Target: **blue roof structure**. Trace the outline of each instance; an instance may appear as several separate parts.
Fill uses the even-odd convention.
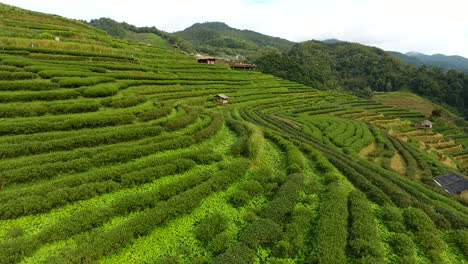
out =
[[[464,192],[462,191],[468,190],[468,178],[456,173],[450,173],[450,174],[439,176],[433,179],[436,183],[446,190],[447,192],[452,194],[459,193]]]

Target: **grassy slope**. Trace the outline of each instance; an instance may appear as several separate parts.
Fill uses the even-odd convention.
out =
[[[168,42],[159,36],[155,34],[151,33],[137,33],[129,31],[125,31],[126,34],[124,38],[128,39],[129,40],[139,42],[145,44],[149,44],[158,47],[166,48],[170,48],[172,45]]]
[[[456,115],[445,109],[413,93],[407,92],[390,92],[388,93],[378,93],[374,95],[371,99],[382,103],[402,107],[419,112],[423,113],[425,116],[430,117],[434,109],[442,109],[442,116],[443,120],[447,121],[456,117]]]
[[[432,183],[431,178],[450,169],[428,154],[390,135],[388,127],[398,126],[399,122],[421,117],[419,113],[364,100],[345,94],[317,90],[257,72],[234,71],[221,65],[199,65],[193,59],[169,49],[148,46],[110,37],[100,31],[75,21],[0,5],[0,77],[0,112],[2,119],[0,126],[0,263],[143,263],[148,261],[162,263],[244,263],[281,261],[287,263],[357,263],[366,259],[379,263],[399,263],[404,258],[421,262],[460,263],[467,260],[463,250],[464,241],[455,230],[467,228],[468,214],[465,201],[446,193]],[[407,166],[404,174],[397,174],[389,164],[393,155],[402,155]],[[211,103],[212,95],[223,93],[231,97],[229,106],[220,107]],[[358,154],[371,143],[376,147],[363,159]],[[404,251],[392,242],[397,236],[405,241]],[[171,242],[163,248],[161,239]]]

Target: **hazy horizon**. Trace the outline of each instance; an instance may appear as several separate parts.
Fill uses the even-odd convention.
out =
[[[460,55],[468,59],[468,20],[463,16],[468,9],[468,2],[460,0],[447,0],[443,5],[438,1],[429,1],[415,0],[411,1],[395,0],[372,1],[368,0],[346,1],[332,0],[324,2],[301,0],[249,0],[231,1],[209,0],[192,1],[186,0],[161,1],[139,0],[119,0],[111,1],[71,0],[67,1],[53,0],[0,0],[4,3],[35,11],[58,15],[75,19],[88,20],[106,17],[138,26],[154,27],[169,32],[180,31],[194,24],[209,21],[223,22],[234,28],[252,30],[263,34],[299,42],[315,39],[316,40],[336,39],[378,47],[385,50],[405,53],[412,51],[428,54]]]

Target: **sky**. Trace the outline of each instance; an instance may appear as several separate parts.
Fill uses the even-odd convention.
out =
[[[234,28],[249,29],[264,34],[283,38],[297,42],[314,39],[321,40],[332,38],[374,46],[387,50],[404,52],[416,51],[428,54],[441,53],[447,55],[460,55],[468,58],[468,0],[462,0],[302,0],[173,0],[1,0],[0,2],[31,10],[64,16],[70,18],[88,20],[103,17],[108,17],[120,22],[125,22],[138,26],[154,26],[159,29],[169,32],[182,30],[198,22],[218,21],[223,22]]]

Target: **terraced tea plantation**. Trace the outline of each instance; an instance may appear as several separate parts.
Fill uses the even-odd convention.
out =
[[[440,162],[451,158],[424,151],[416,139],[424,135],[407,136],[410,121],[425,118],[420,113],[359,99],[350,95],[317,90],[257,72],[231,70],[227,66],[198,64],[195,59],[169,49],[148,46],[112,38],[100,31],[74,21],[0,5],[0,263],[326,263],[468,263],[468,217],[467,200],[447,193],[432,181],[432,177],[455,171],[466,163],[464,147],[455,140],[457,161]],[[230,97],[228,105],[216,105],[212,98],[219,93]]]

